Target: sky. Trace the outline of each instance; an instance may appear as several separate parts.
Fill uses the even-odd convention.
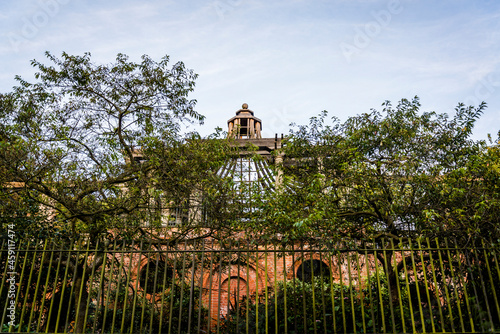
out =
[[[167,54],[173,63],[181,61],[200,75],[191,98],[198,100],[196,111],[206,116],[205,124],[187,126],[205,135],[211,134],[216,126],[227,130],[227,122],[245,102],[263,122],[263,137],[274,137],[275,133],[289,133],[290,123],[307,124],[309,119],[324,110],[344,121],[348,118],[380,107],[386,99],[395,103],[402,98],[420,97],[421,110],[452,114],[458,102],[476,106],[484,100],[489,106],[477,123],[474,132],[474,139],[486,139],[489,132],[495,139],[500,127],[500,0],[214,0],[2,0],[0,6],[0,92],[11,92],[16,74],[32,82],[34,70],[29,63],[33,59],[49,63],[44,54],[46,50],[59,57],[63,51],[73,55],[90,52],[95,63],[112,63],[119,52],[129,55],[131,60],[139,63],[141,55],[146,54],[158,61]]]

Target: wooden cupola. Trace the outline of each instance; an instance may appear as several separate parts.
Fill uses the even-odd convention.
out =
[[[248,104],[244,103],[241,109],[236,112],[236,116],[232,117],[228,122],[228,137],[240,139],[258,139],[262,138],[261,133],[262,127],[262,123],[260,119],[254,116],[254,112],[248,109]]]

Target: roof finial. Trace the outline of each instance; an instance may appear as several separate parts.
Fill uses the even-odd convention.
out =
[[[243,109],[248,109],[248,104],[247,103],[243,103],[242,108]]]

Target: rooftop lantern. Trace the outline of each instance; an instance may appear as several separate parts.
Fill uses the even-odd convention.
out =
[[[244,103],[241,109],[236,112],[236,116],[232,117],[228,122],[228,137],[240,139],[260,139],[261,138],[262,123],[260,119],[254,116],[254,112],[248,109],[248,104]]]

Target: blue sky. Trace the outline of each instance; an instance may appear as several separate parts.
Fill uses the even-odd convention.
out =
[[[500,0],[282,0],[141,0],[17,0],[0,2],[0,92],[11,91],[16,73],[30,80],[33,72],[30,63],[31,59],[44,60],[44,51],[59,55],[63,50],[73,55],[91,51],[94,62],[110,64],[118,53],[124,53],[137,62],[143,53],[158,60],[168,54],[173,62],[181,60],[200,75],[192,97],[198,100],[197,111],[207,117],[204,126],[190,126],[205,135],[211,133],[216,126],[226,129],[226,122],[245,101],[262,121],[264,136],[272,137],[276,133],[287,133],[291,122],[303,124],[324,109],[341,119],[377,108],[386,100],[396,101],[417,95],[421,98],[422,110],[452,113],[458,102],[475,105],[484,100],[489,107],[477,125],[474,135],[476,139],[486,139],[487,132],[495,136],[500,129]]]

